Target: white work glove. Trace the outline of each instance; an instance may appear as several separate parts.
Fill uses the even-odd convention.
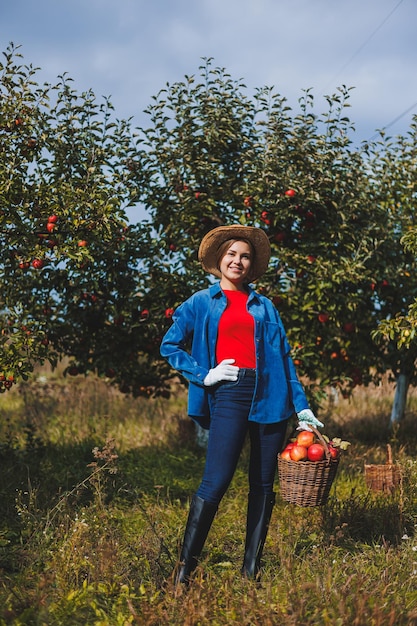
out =
[[[305,409],[298,413],[297,412],[297,416],[299,423],[297,430],[304,430],[311,431],[310,425],[316,428],[325,426],[322,422],[318,420],[310,409]]]
[[[205,386],[212,386],[222,381],[236,381],[238,377],[239,367],[231,365],[235,362],[235,359],[225,359],[214,368],[210,369],[203,382]]]

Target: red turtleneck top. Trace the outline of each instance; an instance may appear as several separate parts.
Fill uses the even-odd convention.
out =
[[[234,358],[236,366],[243,368],[256,368],[256,360],[254,336],[254,317],[248,313],[247,306],[248,294],[238,291],[224,290],[227,300],[227,307],[220,319],[218,330],[218,334],[216,348],[216,359],[218,363],[227,358]]]

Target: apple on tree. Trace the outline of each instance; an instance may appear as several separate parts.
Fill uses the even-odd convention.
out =
[[[291,198],[295,196],[296,195],[296,191],[295,190],[290,188],[285,191],[284,195]]]
[[[267,225],[271,225],[272,220],[268,211],[264,210],[261,214],[261,221]]]
[[[324,312],[322,312],[318,314],[318,321],[321,323],[327,323],[329,320],[329,314]]]

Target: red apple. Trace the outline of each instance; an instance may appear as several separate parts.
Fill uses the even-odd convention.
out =
[[[271,223],[270,215],[268,211],[263,211],[261,214],[261,221],[265,223],[266,225],[270,225]]]
[[[251,207],[253,202],[253,198],[250,196],[246,196],[244,199],[244,205],[247,207]]]
[[[290,449],[286,448],[281,452],[281,454],[280,455],[282,459],[289,461],[291,461],[291,453]]]
[[[327,313],[323,312],[322,312],[318,314],[318,321],[321,323],[327,323],[329,320],[329,316]]]
[[[37,258],[32,261],[32,266],[36,269],[41,269],[44,265],[44,261],[41,259],[40,259]]]
[[[313,461],[318,461],[323,460],[323,459],[325,455],[325,450],[323,445],[319,443],[314,443],[308,448],[307,452],[307,456],[308,460]]]
[[[316,257],[312,255],[308,255],[307,257],[307,261],[309,264],[313,264],[316,260]]]
[[[48,222],[53,224],[57,223],[58,219],[58,216],[54,214],[48,217]]]
[[[307,459],[307,448],[298,444],[296,444],[290,451],[290,455],[292,460],[297,462],[303,460]]]
[[[85,240],[82,240],[78,241],[78,246],[80,247],[84,247],[88,246],[88,242]]]
[[[296,195],[296,191],[293,189],[290,189],[286,190],[284,195],[288,197],[294,197]]]
[[[48,222],[46,225],[46,230],[50,233],[52,233],[55,228],[55,223],[51,222]]]
[[[313,432],[305,430],[298,433],[297,438],[297,444],[308,448],[310,446],[314,443],[315,439],[315,436]]]
[[[174,313],[174,309],[172,308],[167,308],[165,311],[165,318],[167,318],[167,319],[171,318]]]
[[[330,443],[329,445],[328,443],[328,447],[331,458],[334,459],[338,458],[339,454],[339,449],[334,446]]]

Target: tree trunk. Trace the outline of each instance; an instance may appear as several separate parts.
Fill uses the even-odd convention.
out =
[[[404,373],[400,373],[397,379],[397,381],[394,398],[391,415],[390,421],[391,425],[398,424],[404,417],[407,395],[409,384],[410,379],[408,375]]]

